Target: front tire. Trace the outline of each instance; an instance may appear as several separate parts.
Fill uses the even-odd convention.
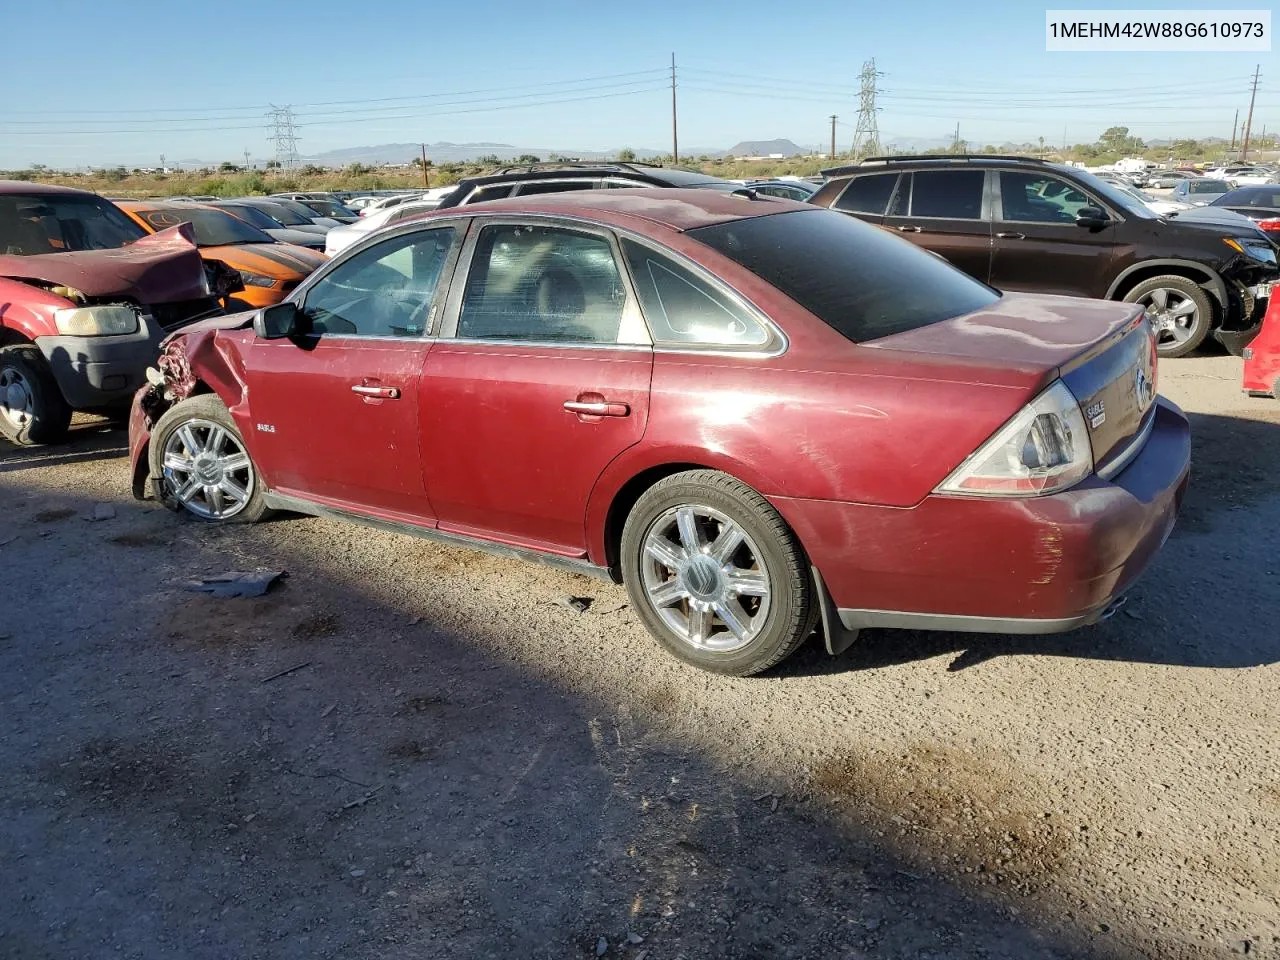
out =
[[[1143,305],[1157,334],[1157,352],[1160,357],[1174,358],[1185,356],[1199,347],[1208,335],[1213,324],[1214,313],[1212,301],[1206,291],[1192,280],[1178,275],[1164,275],[1151,278],[1140,283],[1126,293],[1124,301]]]
[[[624,582],[632,604],[648,630],[675,656],[703,669],[727,675],[748,676],[767,670],[794,652],[814,629],[817,613],[804,551],[776,510],[758,493],[731,477],[712,470],[695,470],[668,476],[643,493],[626,519],[621,540],[621,563]]]
[[[28,344],[17,344],[0,349],[0,434],[18,445],[30,446],[54,443],[64,438],[71,422],[72,410],[66,402],[46,361],[38,348]]]
[[[262,480],[248,453],[244,440],[225,406],[215,394],[202,394],[179,402],[162,415],[153,430],[149,450],[151,475],[160,477],[168,500],[199,520],[212,523],[253,523],[267,514]]]

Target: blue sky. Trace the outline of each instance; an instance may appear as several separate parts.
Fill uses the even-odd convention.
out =
[[[494,0],[473,6],[389,0],[367,5],[332,0],[190,3],[131,0],[124,4],[64,0],[7,2],[5,34],[28,39],[8,46],[4,56],[5,94],[0,100],[0,169],[38,163],[155,165],[160,156],[218,161],[268,157],[267,104],[292,104],[297,116],[303,156],[339,147],[402,141],[490,141],[557,149],[670,148],[670,98],[665,71],[674,51],[678,66],[681,145],[725,148],[742,139],[789,138],[803,146],[827,143],[830,113],[839,114],[838,137],[847,150],[857,113],[857,73],[872,56],[881,72],[881,137],[942,137],[959,128],[971,145],[1003,140],[1090,141],[1105,127],[1121,123],[1143,137],[1230,135],[1234,110],[1247,108],[1250,74],[1263,63],[1254,127],[1280,128],[1280,66],[1271,54],[1047,53],[1044,49],[1044,5],[1011,0],[972,4],[927,0],[891,5],[817,0],[801,6],[762,1],[604,4]],[[1129,1],[1112,8],[1195,9],[1194,5]]]

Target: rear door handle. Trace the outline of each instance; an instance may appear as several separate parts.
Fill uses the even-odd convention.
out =
[[[922,231],[921,226],[909,225],[901,225],[896,228],[901,232],[918,233]]]
[[[351,391],[365,397],[385,399],[396,399],[400,398],[401,394],[399,389],[395,387],[381,386],[376,386],[365,384],[352,384]]]
[[[575,400],[563,402],[563,410],[581,415],[604,417],[627,417],[630,412],[629,405],[625,403],[604,401],[584,401]]]
[[[1015,232],[1001,232],[996,233],[996,237],[1002,239],[1014,239],[1018,240],[1025,239],[1025,235],[1023,233]]]

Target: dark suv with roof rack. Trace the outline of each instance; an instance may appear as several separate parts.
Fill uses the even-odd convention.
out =
[[[515,196],[589,189],[649,187],[719,189],[730,191],[741,189],[741,185],[705,174],[638,162],[614,163],[549,162],[502,168],[491,174],[460,180],[456,190],[440,203],[440,209]]]
[[[822,171],[829,179],[810,201],[895,231],[998,289],[1142,303],[1158,333],[1160,356],[1177,357],[1193,351],[1211,331],[1233,352],[1240,352],[1256,330],[1278,271],[1276,245],[1249,220],[1217,209],[1197,209],[1163,216],[1083,170],[1025,157],[968,155],[870,158],[860,164]]]

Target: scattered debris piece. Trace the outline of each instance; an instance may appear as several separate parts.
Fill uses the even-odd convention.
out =
[[[350,871],[350,876],[357,879],[362,877],[366,875],[366,870],[357,868]]]
[[[320,715],[321,720],[330,716],[336,709],[339,703],[334,702],[327,707]]]
[[[599,957],[603,955],[608,951],[608,940],[602,936],[598,938],[595,948],[595,955]]]
[[[19,538],[15,535],[4,539],[0,539],[0,547],[3,547],[14,542]]]
[[[303,663],[293,666],[263,679],[261,683],[265,684],[301,670],[312,665],[311,660]]]
[[[1124,615],[1136,621],[1143,621],[1144,619],[1143,615],[1139,612],[1131,607],[1126,606],[1123,610]]]
[[[215,575],[185,582],[185,588],[195,592],[204,592],[219,597],[255,597],[264,595],[275,582],[287,576],[286,571],[230,571],[223,574]]]
[[[372,800],[384,787],[380,785],[362,797],[344,804],[341,809],[344,811],[363,806]]]
[[[567,607],[579,613],[585,613],[591,606],[594,598],[588,597],[568,596],[559,598],[555,602],[560,605]]]
[[[643,943],[645,938],[642,936],[634,932],[629,932],[627,936],[627,944],[636,945]]]
[[[107,503],[96,503],[89,514],[84,515],[86,520],[95,522],[107,520],[115,518],[117,514],[114,505]]]

